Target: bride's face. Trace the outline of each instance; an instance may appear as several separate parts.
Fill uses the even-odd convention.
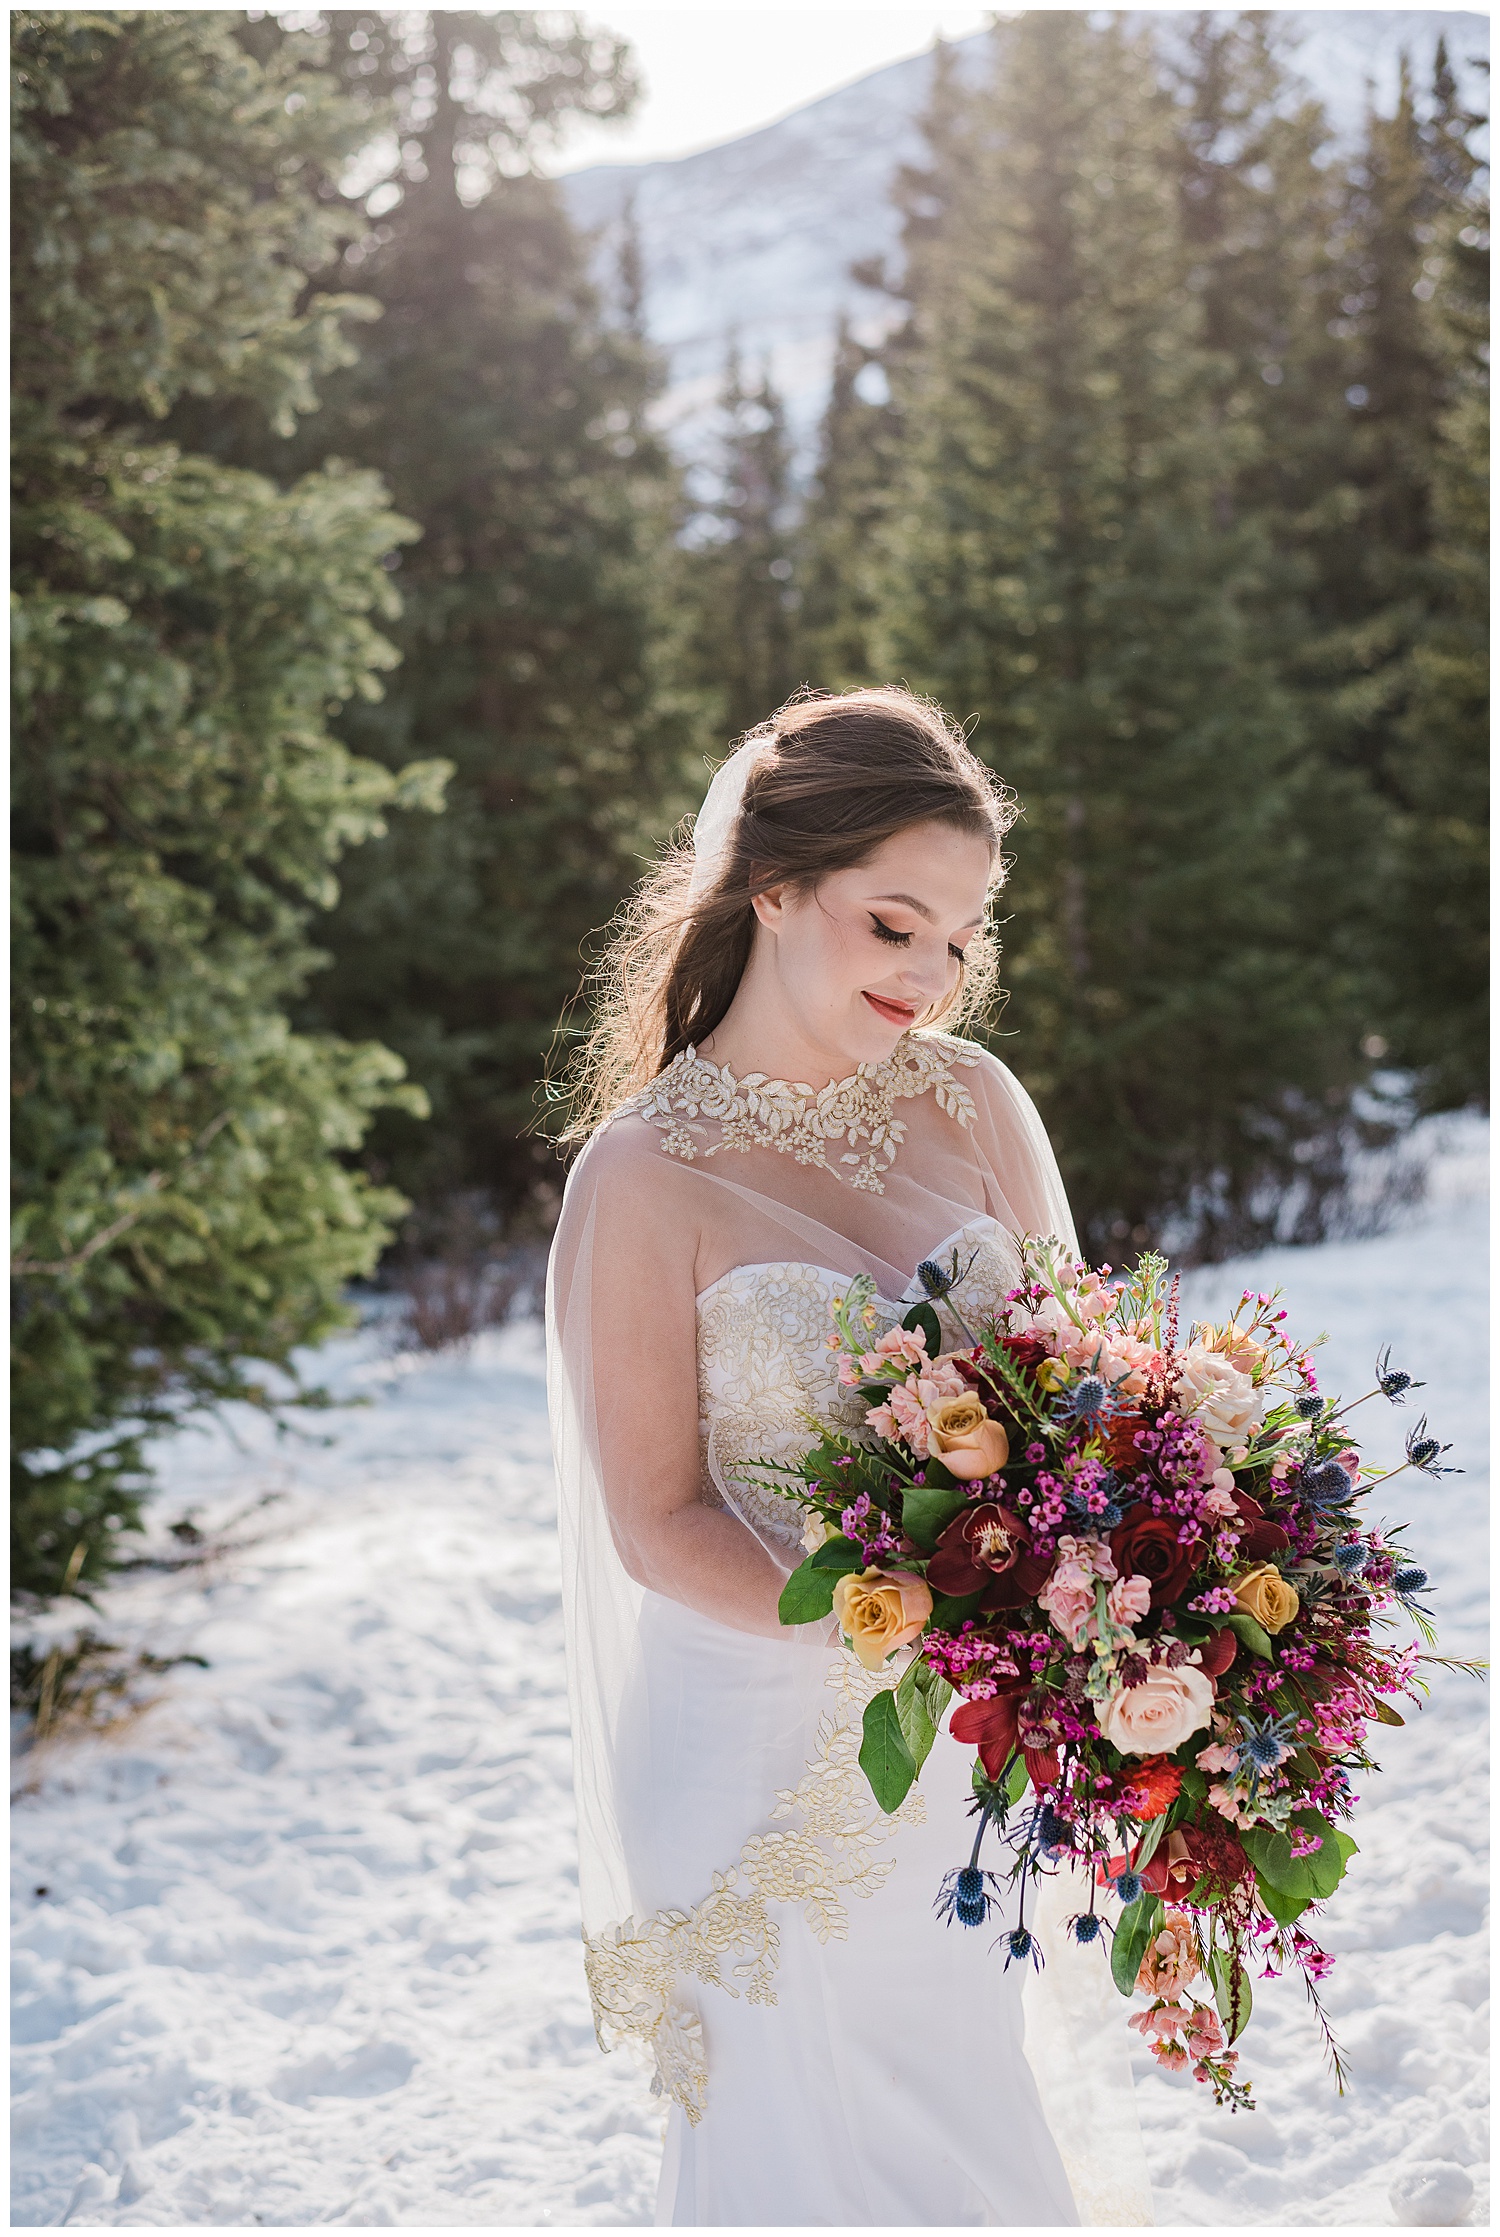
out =
[[[780,999],[792,1013],[787,1021],[837,1067],[888,1058],[898,1039],[958,985],[963,949],[983,923],[992,871],[991,851],[984,839],[940,822],[923,822],[891,837],[855,868],[828,873],[811,893],[776,887],[753,902],[760,927],[756,943]]]

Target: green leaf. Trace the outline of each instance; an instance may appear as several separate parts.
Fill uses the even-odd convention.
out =
[[[937,1734],[937,1715],[941,1714],[941,1702],[935,1715],[924,1679],[932,1679],[948,1693],[952,1690],[919,1660],[914,1659],[908,1666],[895,1692],[894,1698],[901,1731],[918,1773],[926,1760]]]
[[[1167,1829],[1166,1816],[1164,1812],[1149,1824],[1134,1858],[1134,1868],[1140,1872],[1154,1855]]]
[[[895,1811],[906,1797],[916,1777],[917,1764],[904,1736],[893,1691],[884,1689],[867,1704],[863,1720],[863,1737],[858,1759],[880,1808],[888,1814]]]
[[[1029,1774],[1023,1754],[1017,1753],[1010,1764],[1005,1780],[1007,1798],[1012,1806],[1018,1803],[1025,1792],[1029,1781]]]
[[[826,1567],[820,1569],[813,1566],[814,1557],[794,1570],[786,1581],[778,1601],[779,1619],[785,1625],[796,1625],[824,1619],[831,1614],[837,1573]]]
[[[1218,2010],[1231,2043],[1243,2034],[1251,2014],[1252,1994],[1249,1975],[1229,1951],[1216,1947],[1211,1954],[1210,1971]]]
[[[806,1566],[816,1570],[830,1570],[840,1574],[855,1573],[863,1567],[863,1561],[858,1548],[847,1537],[837,1536],[828,1540],[814,1552]]]
[[[1297,1898],[1286,1895],[1276,1888],[1257,1870],[1256,1877],[1259,1896],[1265,1908],[1281,1927],[1290,1927],[1310,1905],[1311,1897]]]
[[[1123,1908],[1115,1929],[1111,1952],[1111,1972],[1116,1985],[1123,1995],[1130,1996],[1134,1993],[1141,1963],[1152,1936],[1158,1929],[1163,1910],[1160,1898],[1148,1893]]]
[[[924,1302],[913,1306],[900,1323],[904,1329],[914,1332],[920,1329],[925,1335],[929,1359],[936,1359],[943,1349],[941,1328],[937,1314],[931,1305]]]
[[[932,1552],[942,1531],[962,1510],[967,1501],[961,1491],[930,1484],[914,1485],[905,1490],[902,1509],[902,1524],[906,1532],[927,1554]]]
[[[1259,1875],[1282,1895],[1298,1901],[1322,1900],[1333,1893],[1342,1878],[1350,1856],[1358,1851],[1351,1838],[1336,1831],[1320,1813],[1306,1809],[1293,1813],[1290,1823],[1300,1831],[1320,1837],[1321,1847],[1305,1857],[1293,1857],[1289,1835],[1261,1825],[1242,1832],[1241,1840]]]
[[[934,1592],[932,1614],[929,1628],[937,1630],[956,1630],[964,1620],[977,1614],[983,1590],[966,1595],[950,1596]]]
[[[1246,1611],[1237,1609],[1229,1613],[1224,1620],[1248,1649],[1262,1659],[1271,1659],[1273,1652],[1271,1637],[1257,1620]]]

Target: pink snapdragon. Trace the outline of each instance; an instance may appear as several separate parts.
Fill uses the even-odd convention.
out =
[[[1109,1618],[1118,1631],[1126,1631],[1149,1612],[1152,1588],[1150,1580],[1144,1576],[1134,1575],[1117,1581],[1109,1590],[1106,1605]]]
[[[927,1371],[892,1385],[889,1397],[883,1405],[871,1409],[866,1421],[879,1437],[903,1440],[918,1459],[926,1460],[930,1453],[930,1413],[947,1400],[968,1396],[968,1386],[950,1360],[943,1359],[931,1364]]]
[[[1102,1580],[1113,1585],[1118,1574],[1108,1547],[1096,1541],[1064,1535],[1059,1538],[1055,1565],[1037,1600],[1075,1651],[1086,1642],[1096,1615],[1096,1582]]]

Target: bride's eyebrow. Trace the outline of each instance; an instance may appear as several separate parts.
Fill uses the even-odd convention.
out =
[[[886,903],[896,903],[910,908],[928,922],[934,924],[937,920],[934,912],[915,898],[905,894],[896,893],[873,897],[876,901]],[[959,929],[967,931],[977,929],[981,919],[976,919]]]

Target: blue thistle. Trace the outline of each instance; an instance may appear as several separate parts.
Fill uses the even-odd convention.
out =
[[[1314,1420],[1323,1412],[1325,1402],[1317,1392],[1305,1391],[1297,1396],[1294,1409],[1303,1420]]]
[[[1092,1910],[1086,1913],[1077,1915],[1069,1922],[1071,1932],[1075,1941],[1081,1945],[1088,1945],[1098,1939],[1102,1930],[1102,1922],[1097,1913]]]
[[[968,1863],[945,1876],[934,1904],[938,1914],[947,1924],[956,1919],[967,1928],[984,1924],[992,1905],[1000,1899],[996,1876],[980,1868],[978,1861],[984,1837],[993,1815],[1004,1819],[1004,1789],[1000,1782],[987,1782],[969,1808],[978,1818],[976,1836]]]
[[[1462,1471],[1439,1466],[1440,1458],[1451,1446],[1441,1443],[1429,1434],[1425,1414],[1407,1436],[1405,1449],[1407,1462],[1421,1472],[1434,1476]]]
[[[976,1927],[984,1923],[993,1904],[999,1900],[997,1884],[994,1875],[971,1863],[948,1874],[943,1881],[935,1907],[940,1918],[950,1924],[955,1918],[964,1927]]]
[[[1411,1566],[1396,1570],[1392,1579],[1393,1590],[1400,1596],[1406,1598],[1429,1588],[1429,1576],[1426,1570],[1418,1566]]]
[[[1300,1493],[1305,1502],[1316,1509],[1338,1505],[1352,1496],[1354,1488],[1351,1476],[1337,1461],[1327,1460],[1303,1471],[1300,1483]]]
[[[1333,1559],[1341,1574],[1346,1577],[1358,1576],[1367,1565],[1370,1557],[1369,1548],[1358,1538],[1340,1544],[1334,1549]]]
[[[1249,1784],[1252,1797],[1256,1791],[1261,1774],[1276,1768],[1291,1751],[1291,1736],[1296,1720],[1291,1713],[1258,1726],[1247,1716],[1241,1715],[1238,1720],[1243,1736],[1238,1752],[1240,1769],[1249,1771]]]
[[[1071,1846],[1071,1823],[1057,1812],[1050,1802],[1043,1802],[1037,1812],[1035,1826],[1035,1839],[1040,1850],[1053,1857]]]
[[[1123,1510],[1115,1501],[1110,1501],[1098,1515],[1096,1519],[1100,1527],[1107,1531],[1119,1524],[1123,1518]]]
[[[1043,1962],[1041,1950],[1030,1930],[1022,1924],[1011,1930],[1004,1938],[1008,1950],[1004,1969],[1009,1970],[1010,1963],[1017,1960],[1025,1963],[1028,1959],[1039,1972]]]
[[[1138,1901],[1144,1892],[1144,1882],[1140,1874],[1133,1870],[1126,1869],[1113,1883],[1116,1892],[1122,1904],[1127,1906]]]
[[[1097,1374],[1090,1373],[1082,1376],[1069,1390],[1059,1411],[1078,1422],[1092,1422],[1098,1419],[1105,1409],[1110,1399],[1110,1389],[1104,1378]]]
[[[1415,1382],[1408,1374],[1390,1367],[1390,1347],[1386,1346],[1377,1359],[1376,1367],[1378,1388],[1383,1395],[1394,1404],[1402,1404],[1408,1391],[1414,1388],[1426,1387],[1421,1383]]]

